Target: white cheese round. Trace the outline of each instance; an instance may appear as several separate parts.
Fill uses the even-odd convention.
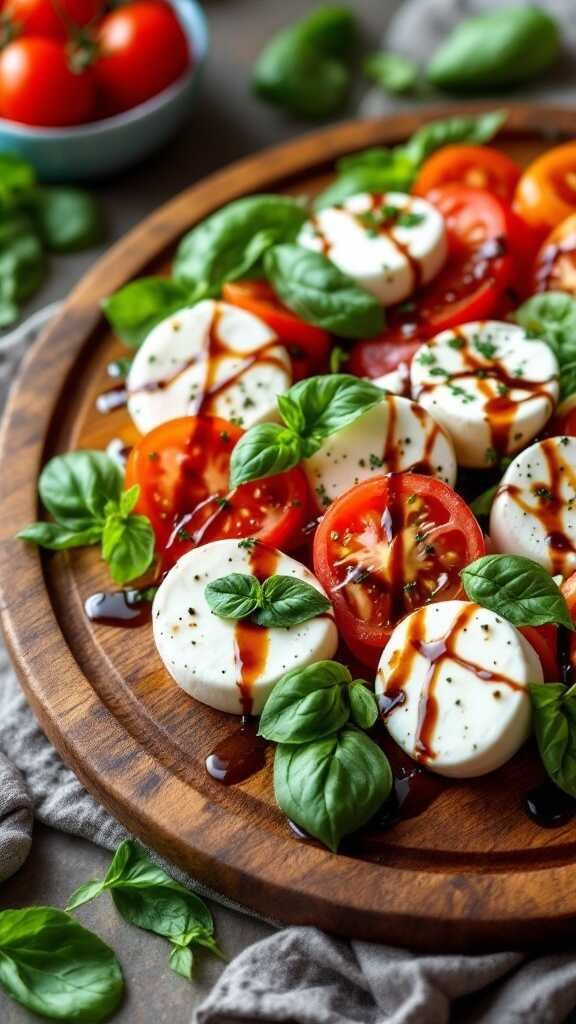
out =
[[[336,626],[330,614],[315,617],[301,624],[287,628],[262,628],[243,620],[239,622],[222,618],[211,612],[204,593],[208,583],[232,573],[260,575],[259,566],[266,565],[266,575],[287,575],[311,584],[324,593],[315,576],[298,561],[273,549],[247,547],[245,541],[223,540],[210,543],[187,552],[169,572],[158,589],[152,608],[154,638],[160,656],[168,672],[180,687],[196,699],[218,710],[234,714],[252,713],[259,714],[274,684],[289,670],[333,657],[338,641]]]
[[[385,306],[403,301],[419,286],[430,281],[442,267],[448,254],[444,221],[439,211],[426,200],[402,193],[387,193],[379,196],[361,193],[347,199],[340,205],[321,210],[303,226],[298,238],[299,244],[313,251],[324,253],[335,265],[369,291]]]
[[[569,575],[576,570],[576,437],[553,437],[535,443],[516,456],[505,472],[492,506],[490,520],[490,536],[495,551],[526,556],[539,564],[552,574]]]
[[[176,312],[155,326],[136,353],[127,378],[128,411],[138,430],[144,434],[167,420],[201,412],[237,422],[246,428],[256,423],[277,418],[276,396],[286,391],[292,383],[291,363],[286,349],[278,343],[274,332],[257,316],[227,303],[205,300],[196,305]]]
[[[504,456],[513,454],[530,442],[550,417],[558,398],[558,364],[550,347],[543,341],[529,339],[522,327],[498,321],[468,323],[443,332],[420,347],[415,354],[411,366],[412,397],[431,412],[452,436],[459,465],[478,469],[495,464]]]
[[[425,409],[410,400],[387,393],[380,404],[367,412],[354,422],[326,438],[320,449],[303,463],[312,492],[319,507],[323,508],[351,487],[372,476],[412,469],[437,477],[453,487],[456,479],[457,467],[453,444],[446,432]]]
[[[438,774],[460,778],[476,777],[497,769],[512,757],[529,736],[532,710],[526,684],[543,680],[541,664],[534,650],[517,629],[499,616],[468,601],[447,601],[425,606],[409,615],[395,628],[380,660],[376,680],[385,725],[393,740],[412,758]]]

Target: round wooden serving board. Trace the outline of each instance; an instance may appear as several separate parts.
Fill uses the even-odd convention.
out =
[[[453,108],[374,121],[354,122],[325,130],[243,161],[182,193],[115,245],[76,288],[58,318],[27,356],[7,409],[1,441],[0,540],[1,616],[7,642],[27,695],[47,734],[90,791],[143,841],[215,889],[262,914],[289,923],[312,924],[343,935],[437,950],[524,946],[569,937],[576,914],[576,823],[554,830],[538,829],[521,809],[521,795],[543,775],[532,749],[527,749],[502,770],[483,779],[442,785],[439,797],[419,816],[402,821],[382,834],[371,861],[336,854],[295,839],[273,799],[270,765],[241,785],[226,787],[208,777],[203,762],[217,741],[238,727],[238,721],[195,702],[173,684],[158,659],[149,626],[132,631],[90,625],[83,612],[84,599],[110,582],[93,548],[48,557],[13,538],[19,528],[38,517],[36,479],[43,462],[55,453],[79,447],[103,449],[113,437],[135,440],[125,409],[103,416],[95,410],[95,397],[111,385],[105,365],[123,350],[100,314],[100,300],[136,276],[164,270],[180,236],[209,213],[236,197],[258,191],[313,193],[325,184],[334,159],[362,147],[401,142],[427,119],[455,112]],[[523,163],[553,142],[576,134],[576,114],[554,108],[512,107],[501,145]]]

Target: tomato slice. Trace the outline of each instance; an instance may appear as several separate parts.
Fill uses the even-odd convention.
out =
[[[576,211],[576,142],[570,142],[549,150],[530,164],[520,179],[514,197],[514,208],[525,221],[544,234]]]
[[[418,474],[400,473],[375,478],[357,485],[340,497],[329,507],[316,532],[313,550],[314,571],[333,600],[337,625],[343,638],[352,651],[368,663],[367,648],[383,650],[397,621],[416,608],[433,601],[464,598],[464,593],[459,575],[462,568],[485,553],[485,542],[481,528],[466,503],[451,487],[436,479]]]
[[[558,290],[563,291],[576,295],[576,213],[564,220],[548,235],[538,252],[534,263],[533,282],[533,290],[538,292]]]
[[[401,333],[391,331],[387,331],[373,339],[355,344],[345,365],[346,372],[362,377],[378,378],[395,370],[403,363],[410,366],[414,354],[420,346],[422,340],[404,340]]]
[[[451,145],[442,148],[428,158],[422,166],[412,190],[415,195],[426,197],[431,190],[449,184],[458,184],[471,188],[484,189],[506,201],[510,201],[523,170],[507,155],[490,147],[467,145]]]
[[[300,531],[307,518],[309,492],[303,472],[297,468],[270,478],[245,484],[230,492],[228,483],[230,458],[233,448],[244,432],[237,426],[219,418],[205,417],[184,417],[164,423],[144,436],[131,452],[126,469],[126,488],[138,483],[141,488],[137,511],[148,516],[154,528],[162,569],[167,569],[188,550],[201,544],[220,539],[254,537],[266,545],[288,549],[301,539]]]
[[[289,310],[278,298],[270,286],[265,282],[257,280],[245,280],[223,284],[223,297],[225,301],[249,311],[264,321],[277,335],[279,339],[288,349],[292,362],[294,381],[299,380],[311,375],[321,374],[327,370],[330,348],[330,335],[325,331],[307,323]]]
[[[520,627],[520,631],[529,642],[536,652],[541,662],[545,682],[556,682],[560,680],[560,671],[557,652],[558,640],[558,628],[550,623],[539,626],[530,626]]]
[[[360,342],[353,347],[348,368],[359,375],[378,376],[395,368],[391,363],[399,352],[398,346],[412,344],[426,339],[448,328],[471,321],[487,319],[494,315],[503,302],[505,293],[513,278],[512,242],[515,238],[516,223],[510,211],[502,201],[484,191],[457,185],[447,185],[428,193],[427,198],[436,205],[446,220],[448,239],[448,258],[444,267],[434,280],[414,295],[412,300],[387,310],[387,330],[378,338]],[[399,361],[408,353],[406,348]]]

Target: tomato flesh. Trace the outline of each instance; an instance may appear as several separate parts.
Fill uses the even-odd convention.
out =
[[[401,473],[375,478],[353,487],[330,506],[318,528],[314,542],[313,559],[316,574],[332,598],[337,624],[345,641],[359,657],[366,657],[363,647],[383,649],[396,623],[405,615],[428,602],[462,598],[464,594],[460,578],[461,568],[486,552],[482,530],[465,502],[450,487],[438,480],[417,474]]]
[[[514,198],[514,208],[525,221],[543,234],[552,229],[576,210],[576,142],[570,142],[551,149],[535,160],[526,170],[519,181]]]
[[[507,155],[489,147],[466,145],[451,145],[442,148],[428,158],[422,166],[412,190],[413,194],[425,197],[432,189],[449,184],[456,184],[486,190],[506,201],[510,201],[522,172],[520,167]]]
[[[231,492],[228,484],[230,459],[233,448],[243,434],[241,428],[224,420],[210,417],[185,417],[164,423],[143,437],[131,452],[126,471],[126,488],[138,483],[141,489],[137,510],[150,518],[156,535],[156,543],[163,569],[167,569],[190,548],[219,539],[253,537],[272,547],[289,548],[300,541],[300,531],[306,520],[309,498],[306,480],[300,468],[276,476],[242,485]]]
[[[548,236],[539,250],[535,260],[533,278],[533,290],[538,292],[560,290],[576,295],[576,214],[573,214],[560,223]]]
[[[225,301],[251,312],[265,322],[276,334],[280,342],[286,346],[291,358],[294,381],[300,380],[311,375],[320,374],[327,371],[330,348],[330,337],[329,333],[306,322],[293,313],[280,301],[271,287],[265,281],[250,280],[225,283],[223,287],[223,297]]]

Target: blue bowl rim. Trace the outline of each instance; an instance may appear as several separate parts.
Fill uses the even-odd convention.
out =
[[[189,82],[200,74],[207,57],[210,36],[207,19],[202,6],[197,0],[167,0],[179,15],[180,6],[189,7],[194,22],[190,26],[181,16],[179,19],[192,47],[194,62],[178,79],[153,97],[124,112],[99,120],[80,125],[64,127],[38,127],[0,118],[0,132],[27,139],[65,141],[71,138],[78,139],[93,137],[139,122],[168,105],[185,87]]]

